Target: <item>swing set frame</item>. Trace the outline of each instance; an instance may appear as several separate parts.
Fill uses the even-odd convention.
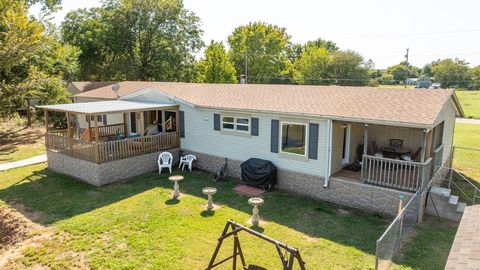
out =
[[[298,249],[287,245],[254,230],[237,223],[232,220],[228,220],[220,237],[219,237],[217,245],[206,270],[210,270],[232,259],[232,269],[236,270],[238,257],[240,258],[241,265],[243,270],[260,269],[264,269],[254,265],[247,266],[240,243],[238,236],[238,232],[244,231],[261,239],[275,245],[279,257],[282,263],[282,270],[292,270],[296,259],[301,270],[305,270],[305,264]],[[215,262],[219,251],[223,243],[223,241],[233,235],[233,254],[230,256],[223,259],[218,262]]]

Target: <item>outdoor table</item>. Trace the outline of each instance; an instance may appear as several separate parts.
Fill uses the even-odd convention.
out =
[[[204,189],[203,187],[202,193],[208,196],[208,201],[207,210],[211,211],[214,207],[213,204],[212,195],[216,193],[217,191],[217,189],[213,187],[205,187]]]
[[[257,197],[253,197],[248,200],[248,203],[253,206],[252,217],[252,225],[257,226],[259,225],[259,211],[258,206],[259,206],[263,205],[264,201],[262,198]]]
[[[392,155],[396,157],[400,157],[405,154],[411,153],[411,150],[407,148],[403,148],[387,146],[382,148],[382,152],[385,153]]]
[[[174,188],[173,195],[173,199],[177,199],[178,198],[180,194],[178,182],[184,179],[184,177],[180,175],[173,175],[175,176],[170,176],[168,179],[173,182],[174,182]]]

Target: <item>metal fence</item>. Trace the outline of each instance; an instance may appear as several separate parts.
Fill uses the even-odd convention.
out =
[[[375,268],[381,270],[389,268],[392,260],[401,246],[403,238],[417,222],[419,209],[421,204],[421,199],[423,194],[427,189],[422,190],[420,188],[409,201],[405,204],[400,212],[379,239],[377,240],[376,245]]]

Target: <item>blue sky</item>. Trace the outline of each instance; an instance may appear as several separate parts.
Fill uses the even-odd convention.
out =
[[[366,0],[358,1],[350,0],[318,1],[298,0],[293,1],[271,0],[244,0],[240,1],[226,0],[184,0],[185,7],[194,12],[201,18],[204,32],[203,39],[208,43],[211,39],[224,41],[236,26],[259,20],[285,27],[292,38],[292,42],[303,42],[320,37],[333,40],[343,49],[352,49],[358,51],[367,59],[373,59],[377,68],[384,68],[404,60],[405,49],[410,47],[410,63],[420,67],[429,62],[439,58],[456,57],[467,60],[472,66],[480,64],[480,20],[478,16],[480,1],[470,0],[449,1],[445,0],[404,0],[400,1],[378,0]],[[54,22],[59,24],[67,12],[79,8],[86,8],[100,5],[100,0],[63,0],[63,10],[55,14]],[[32,7],[31,14],[38,14],[38,7]]]

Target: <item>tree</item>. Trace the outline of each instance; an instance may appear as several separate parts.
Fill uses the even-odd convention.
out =
[[[68,93],[64,84],[64,79],[73,77],[75,73],[78,50],[71,46],[60,44],[58,37],[52,29],[47,28],[39,21],[29,16],[25,2],[19,1],[0,2],[0,67],[0,117],[9,116],[19,110],[26,110],[28,118],[28,125],[31,125],[31,104],[34,100],[37,104],[54,103],[60,101],[68,101]]]
[[[470,69],[471,84],[470,87],[476,90],[480,90],[480,65]]]
[[[463,60],[457,59],[452,59],[448,58],[440,61],[432,68],[434,75],[434,80],[440,83],[442,88],[457,87],[461,87],[466,88],[470,84],[471,80],[468,63]]]
[[[249,82],[257,82],[266,83],[275,81],[276,77],[280,76],[285,68],[288,61],[288,47],[290,43],[290,37],[287,33],[285,28],[280,27],[262,22],[254,22],[247,25],[243,25],[236,28],[228,38],[228,42],[230,47],[229,55],[237,72],[237,76],[247,73]]]
[[[300,56],[303,51],[304,50],[309,47],[319,48],[323,48],[330,52],[338,51],[339,49],[335,42],[319,38],[318,39],[309,41],[303,44],[299,43],[291,44],[289,47],[289,57],[290,61],[293,61]]]
[[[80,48],[82,52],[80,59],[82,79],[97,78],[104,80],[148,80],[171,81],[191,81],[195,79],[194,68],[195,60],[194,56],[203,45],[201,38],[200,19],[193,13],[183,8],[182,1],[178,0],[113,0],[105,1],[102,7],[88,10],[76,10],[67,15],[67,19],[62,25],[62,30],[65,42],[72,44]]]
[[[399,64],[397,65],[391,66],[387,68],[387,73],[391,74],[392,75],[395,82],[397,83],[401,82],[405,82],[406,78],[408,78],[408,73],[407,66],[405,65]]]
[[[292,74],[294,82],[300,84],[314,84],[318,85],[327,84],[331,84],[331,74],[329,70],[330,62],[330,56],[328,52],[325,48],[308,47],[304,49],[304,50],[298,58],[294,61],[293,66]]]
[[[236,77],[236,73],[235,69],[233,65],[229,60],[223,44],[224,43],[211,41],[211,44],[206,48],[205,53],[204,59],[200,60],[197,66],[197,81],[203,83],[234,83],[237,81]]]
[[[330,68],[332,75],[335,80],[337,85],[366,85],[368,81],[368,69],[365,65],[363,57],[359,54],[355,52],[350,50],[344,51],[336,51],[331,53]]]

